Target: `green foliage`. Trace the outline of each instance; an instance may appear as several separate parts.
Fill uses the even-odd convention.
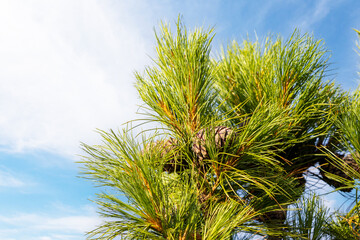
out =
[[[260,42],[251,42],[247,40],[241,45],[234,42],[221,57],[218,67],[216,79],[216,86],[225,104],[226,111],[233,111],[234,115],[252,114],[256,109],[261,108],[267,109],[270,102],[275,108],[283,109],[286,115],[293,117],[293,122],[289,123],[291,128],[288,133],[293,135],[289,138],[296,138],[297,142],[303,142],[284,152],[283,157],[306,167],[309,160],[311,165],[317,160],[314,160],[315,145],[324,144],[324,139],[331,137],[329,133],[331,116],[338,111],[336,107],[340,102],[344,100],[344,96],[338,88],[332,83],[323,81],[328,66],[326,52],[321,41],[315,41],[310,35],[300,35],[297,31],[286,41],[279,37],[274,40],[270,36],[262,46]],[[234,124],[238,126],[237,118],[233,119]]]
[[[297,201],[304,192],[305,182],[302,175],[307,168],[318,163],[322,164],[330,159],[338,160],[338,168],[344,167],[336,151],[348,149],[358,152],[359,100],[356,94],[350,98],[331,82],[324,80],[328,64],[327,53],[321,41],[315,41],[310,35],[301,35],[296,31],[286,42],[281,38],[268,37],[263,44],[246,40],[240,45],[235,42],[217,59],[210,58],[210,46],[214,35],[212,30],[198,29],[191,33],[178,21],[175,35],[167,24],[161,24],[160,33],[156,33],[157,53],[153,66],[148,66],[142,74],[136,73],[136,87],[142,100],[147,121],[158,123],[161,131],[135,138],[129,130],[121,133],[99,131],[103,140],[103,145],[89,146],[84,143],[83,174],[104,189],[95,201],[105,222],[87,235],[92,239],[178,239],[184,240],[249,238],[263,236],[269,239],[323,239],[325,229],[330,234],[342,221],[331,222],[328,218],[327,211],[316,196]],[[295,209],[289,209],[289,205],[295,203]],[[320,147],[331,153],[318,151]],[[352,170],[354,178],[359,174]]]
[[[215,112],[214,101],[216,97],[216,93],[212,88],[212,84],[214,71],[211,66],[210,51],[210,45],[213,37],[212,30],[207,31],[197,30],[189,34],[179,21],[177,25],[177,32],[174,37],[168,26],[163,24],[161,27],[161,35],[156,34],[157,46],[157,59],[154,60],[156,67],[147,67],[145,71],[145,76],[136,73],[138,91],[142,99],[151,111],[151,120],[156,120],[164,124],[167,128],[183,138],[187,140],[212,118]]]
[[[221,60],[218,67],[217,84],[220,93],[232,108],[242,103],[246,102],[241,111],[251,114],[258,105],[269,101],[276,103],[278,107],[285,108],[291,106],[291,114],[300,114],[308,110],[308,108],[321,107],[316,104],[328,103],[334,92],[330,83],[323,83],[322,80],[327,67],[327,60],[325,57],[325,51],[320,41],[314,41],[312,37],[306,35],[302,36],[296,31],[286,42],[279,37],[274,40],[271,38],[267,38],[263,46],[258,41],[253,43],[245,40],[241,46],[235,42],[227,48],[227,52],[222,54]],[[323,93],[330,91],[330,93]]]
[[[347,100],[341,107],[341,112],[335,120],[335,124],[341,133],[340,141],[348,152],[348,163],[334,153],[328,152],[328,155],[331,160],[331,164],[337,167],[342,172],[346,173],[347,178],[335,175],[336,174],[327,173],[327,177],[339,182],[344,186],[337,189],[355,189],[355,193],[350,197],[354,204],[351,210],[347,213],[337,213],[327,227],[326,232],[334,239],[345,240],[356,239],[360,239],[360,222],[359,218],[360,214],[360,204],[358,192],[359,190],[360,168],[360,89],[358,88]],[[355,30],[357,33],[360,40],[360,31]],[[358,47],[360,49],[359,44]]]
[[[89,157],[85,161],[85,173],[101,185],[111,187],[111,191],[100,194],[96,202],[100,205],[101,214],[109,220],[88,235],[97,239],[112,239],[119,235],[126,235],[125,239],[179,239],[183,237],[188,240],[190,235],[194,235],[198,230],[201,218],[200,204],[197,200],[197,191],[192,180],[191,174],[172,175],[162,172],[161,165],[154,164],[158,161],[149,154],[143,153],[139,144],[136,140],[126,134],[118,134],[101,132],[104,142],[103,146],[92,147],[84,144],[83,148]]]
[[[296,208],[291,212],[288,220],[290,228],[290,232],[296,236],[300,237],[304,239],[319,240],[324,239],[325,235],[325,229],[328,223],[329,215],[329,209],[326,208],[318,197],[312,194],[312,195],[303,198],[293,206]]]
[[[332,239],[343,240],[347,240],[360,239],[360,228],[359,211],[360,203],[357,201],[355,205],[348,213],[344,214],[337,213],[334,218],[330,223],[325,230],[332,238]]]

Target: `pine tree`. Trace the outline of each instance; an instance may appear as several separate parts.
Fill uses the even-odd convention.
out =
[[[265,236],[269,239],[298,239],[310,225],[302,226],[303,231],[294,230],[302,218],[294,216],[294,221],[289,220],[288,206],[299,199],[305,189],[304,173],[311,166],[334,166],[334,170],[324,167],[323,178],[329,182],[333,180],[324,171],[336,173],[344,165],[338,166],[330,158],[340,159],[342,151],[346,149],[340,137],[341,130],[337,120],[350,97],[330,81],[325,81],[328,65],[327,52],[321,42],[295,31],[287,41],[279,37],[269,37],[263,42],[245,40],[241,45],[234,42],[217,58],[210,57],[213,29],[200,29],[190,32],[178,20],[176,34],[172,33],[168,25],[163,24],[156,35],[157,45],[156,49],[157,55],[152,66],[147,67],[143,73],[136,73],[136,87],[144,104],[145,121],[157,122],[159,128],[136,137],[129,130],[100,132],[104,145],[92,146],[84,144],[84,175],[107,189],[98,195],[96,202],[99,206],[101,215],[105,217],[105,223],[88,234],[89,238],[98,239],[190,239],[246,239],[256,236]],[[317,207],[309,208],[309,212],[324,211]],[[305,205],[314,206],[318,203],[313,200]],[[346,177],[353,180],[356,176],[347,173]],[[324,222],[326,218],[320,218],[319,222]],[[342,190],[351,188],[347,185]]]
[[[341,133],[340,141],[347,151],[344,157],[338,156],[339,154],[328,152],[329,157],[331,160],[328,164],[334,169],[336,169],[336,173],[330,171],[325,173],[329,179],[337,184],[340,190],[348,191],[354,189],[352,194],[348,196],[349,200],[353,202],[352,207],[347,213],[338,213],[329,222],[325,231],[334,239],[349,240],[356,239],[360,239],[360,215],[359,186],[360,172],[359,170],[360,162],[360,88],[359,87],[347,100],[342,107],[341,112],[335,120],[335,125],[337,125]],[[355,30],[358,35],[358,39],[360,40],[360,31]],[[360,51],[360,46],[358,41],[357,47]]]

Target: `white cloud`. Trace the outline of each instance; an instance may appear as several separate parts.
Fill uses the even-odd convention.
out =
[[[53,234],[49,236],[43,236],[39,238],[33,238],[29,240],[39,240],[37,239],[44,240],[77,240],[79,239],[79,235],[71,235],[57,234]],[[80,238],[82,239],[85,237]]]
[[[27,240],[37,240],[41,239],[46,240],[71,240],[84,239],[85,233],[94,229],[103,221],[97,214],[95,206],[91,205],[85,205],[78,207],[76,207],[59,202],[55,202],[51,212],[15,212],[6,215],[0,213],[0,239],[23,239],[25,235]]]
[[[101,223],[101,219],[94,215],[75,215],[59,217],[53,217],[45,215],[22,213],[11,216],[6,216],[0,215],[0,235],[3,239],[12,237],[28,236],[28,239],[42,239],[46,240],[51,239],[76,239],[76,237],[82,236],[87,232],[93,229]]]
[[[41,236],[39,240],[52,240],[51,237],[46,236],[42,236],[42,238]]]
[[[25,185],[24,181],[17,177],[12,173],[11,172],[0,169],[0,187],[10,187],[12,188],[17,187],[21,187],[25,186]]]
[[[298,25],[302,30],[307,31],[312,30],[313,25],[324,19],[329,14],[332,9],[342,2],[342,1],[319,0],[318,0],[310,2],[310,6],[306,6],[305,8],[305,12],[301,12],[301,18],[302,20]],[[315,6],[311,6],[313,4]]]
[[[39,149],[71,154],[78,152],[79,141],[94,142],[98,135],[92,131],[96,128],[106,129],[119,127],[123,123],[136,117],[137,94],[133,86],[134,80],[133,71],[142,69],[149,61],[146,50],[149,44],[143,37],[139,27],[135,29],[136,19],[128,15],[126,8],[112,9],[110,2],[92,0],[74,1],[0,1],[0,78],[0,147],[6,151],[21,151],[31,149]]]

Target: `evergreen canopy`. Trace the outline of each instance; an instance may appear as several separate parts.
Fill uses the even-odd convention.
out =
[[[359,218],[356,200],[354,209],[345,216],[339,215],[332,219],[328,216],[328,211],[316,196],[301,197],[306,189],[304,175],[311,166],[321,169],[318,177],[346,193],[359,186],[352,180],[359,179],[360,123],[360,104],[358,91],[354,96],[344,92],[332,82],[327,80],[328,55],[322,41],[318,41],[308,34],[301,35],[297,30],[286,40],[280,37],[268,37],[264,42],[245,40],[240,44],[233,42],[216,59],[210,56],[213,30],[197,29],[191,32],[179,21],[174,35],[168,25],[163,24],[156,35],[157,45],[157,55],[152,66],[148,66],[143,73],[136,72],[136,87],[144,104],[145,122],[157,122],[159,127],[134,138],[130,130],[100,132],[104,144],[94,146],[82,145],[86,154],[82,161],[84,175],[105,188],[95,201],[99,206],[101,215],[105,217],[105,222],[87,235],[93,239],[211,239],[255,239],[263,235],[270,239],[354,239],[359,236]]]

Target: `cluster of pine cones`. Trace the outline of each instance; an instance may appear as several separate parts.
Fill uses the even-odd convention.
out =
[[[210,157],[208,143],[214,143],[216,151],[222,151],[225,147],[230,146],[233,142],[235,138],[236,134],[231,128],[223,126],[216,126],[218,127],[202,129],[194,136],[192,147],[192,150],[195,155],[197,160],[201,162],[205,159],[209,159]],[[184,157],[180,156],[178,149],[179,148],[179,144],[177,140],[171,137],[170,139],[159,141],[152,143],[147,146],[147,151],[151,150],[163,157],[169,158],[168,159],[164,166],[163,170],[171,173],[175,171],[180,171],[187,168],[188,164]]]
[[[229,147],[233,144],[236,137],[236,132],[230,128],[225,126],[217,126],[215,127],[202,129],[194,136],[192,146],[191,148],[196,158],[198,163],[203,164],[203,160],[211,158],[211,150],[215,150],[218,152],[224,151],[225,148]],[[189,167],[188,163],[178,150],[180,146],[178,141],[174,138],[170,138],[166,140],[155,141],[146,147],[146,151],[152,151],[156,154],[160,154],[161,158],[166,158],[167,160],[162,169],[170,173],[177,171],[181,171]],[[326,163],[321,166],[320,173],[324,181],[335,188],[344,187],[345,185],[326,176],[326,172],[336,175],[348,180],[352,180],[348,172],[342,170],[330,163]],[[360,172],[359,166],[350,154],[343,157],[342,158],[346,164],[356,171]],[[352,188],[343,188],[342,192],[350,192]],[[212,149],[209,145],[216,146]]]

